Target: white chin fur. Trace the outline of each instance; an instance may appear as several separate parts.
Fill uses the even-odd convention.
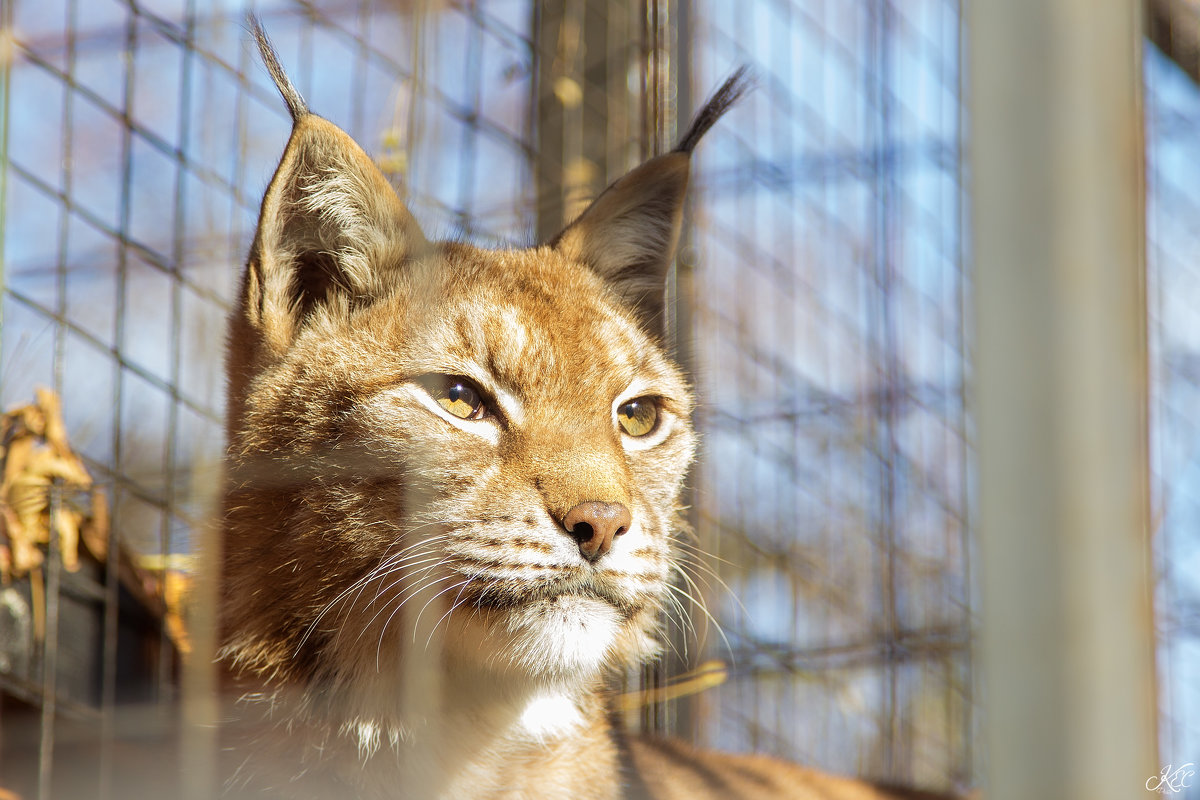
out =
[[[463,654],[483,655],[483,660],[506,671],[512,669],[533,676],[555,680],[591,677],[604,665],[620,631],[620,616],[610,604],[592,598],[566,595],[551,599],[542,600],[496,614],[484,630],[468,623],[472,629],[463,640]]]

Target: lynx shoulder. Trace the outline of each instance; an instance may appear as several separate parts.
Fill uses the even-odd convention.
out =
[[[627,739],[610,721],[609,688],[615,672],[657,655],[660,615],[680,567],[672,539],[680,528],[679,491],[694,450],[691,388],[661,345],[665,278],[678,239],[691,150],[749,85],[740,70],[717,91],[675,149],[620,177],[552,241],[527,249],[493,250],[429,239],[365,152],[337,126],[313,114],[283,72],[262,30],[254,23],[256,41],[294,120],[291,136],[265,196],[228,337],[228,450],[223,501],[222,661],[241,698],[226,750],[235,760],[229,791],[305,798],[602,798],[683,796],[681,786],[762,786],[771,774],[779,797],[884,797],[880,794],[823,792],[823,778],[768,759],[729,761],[709,780],[682,746]]]

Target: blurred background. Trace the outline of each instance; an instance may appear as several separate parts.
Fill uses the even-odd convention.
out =
[[[979,626],[974,437],[969,392],[973,360],[963,4],[952,0],[688,0],[209,2],[189,0],[5,0],[0,7],[0,243],[0,397],[4,410],[6,532],[0,545],[0,788],[15,746],[39,759],[30,797],[55,797],[56,775],[79,768],[62,749],[63,735],[107,741],[117,735],[116,709],[133,700],[171,712],[181,701],[181,664],[193,646],[181,616],[200,532],[214,505],[222,446],[224,325],[263,194],[289,133],[289,119],[247,37],[245,12],[257,13],[311,109],[342,126],[379,160],[429,234],[491,245],[529,244],[557,231],[613,178],[671,145],[695,108],[737,65],[752,64],[759,87],[699,147],[683,242],[671,284],[673,347],[697,384],[702,451],[688,490],[693,524],[711,574],[697,579],[715,625],[680,631],[666,663],[627,678],[631,688],[663,689],[626,714],[631,726],[680,734],[706,746],[779,755],[821,768],[943,789],[980,785],[981,676],[972,659]],[[1151,521],[1161,764],[1200,759],[1200,76],[1200,6],[1188,0],[1147,2],[1141,72],[1144,125]],[[698,694],[671,691],[679,676],[701,667],[726,679]],[[97,762],[98,796],[108,796],[114,765]],[[24,455],[19,442],[49,442],[54,459]],[[37,726],[5,729],[17,712],[34,714]]]

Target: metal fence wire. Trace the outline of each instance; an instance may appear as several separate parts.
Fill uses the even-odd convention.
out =
[[[737,65],[752,64],[759,86],[702,144],[672,286],[673,346],[698,386],[702,452],[688,491],[696,537],[720,579],[702,588],[716,625],[630,683],[665,688],[680,674],[718,661],[724,684],[630,712],[628,721],[721,748],[775,754],[819,767],[938,788],[978,783],[972,587],[969,273],[964,255],[960,3],[955,0],[758,0],[748,3],[675,0],[536,2],[529,0],[346,0],[212,4],[188,0],[17,0],[0,5],[2,306],[0,396],[5,408],[31,402],[39,385],[57,393],[70,444],[107,500],[111,546],[71,572],[57,555],[0,586],[0,785],[31,797],[60,796],[73,780],[110,792],[117,707],[132,698],[171,716],[181,697],[172,575],[185,575],[217,491],[222,442],[224,327],[263,193],[289,131],[289,119],[249,42],[243,14],[258,14],[309,106],[353,135],[394,179],[427,232],[495,245],[545,238],[618,175],[669,144],[694,107]],[[1146,74],[1149,129],[1155,475],[1158,514],[1164,696],[1172,698],[1164,724],[1173,753],[1197,752],[1196,587],[1181,558],[1194,558],[1197,511],[1198,264],[1194,129],[1200,96],[1182,61],[1148,48]],[[67,740],[101,743],[96,763],[74,764]],[[27,783],[6,786],[23,764]]]

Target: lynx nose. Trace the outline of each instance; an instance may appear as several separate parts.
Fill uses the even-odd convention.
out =
[[[615,537],[625,533],[631,523],[631,515],[628,509],[622,504],[597,501],[588,501],[576,505],[568,511],[562,522],[564,527],[576,540],[583,556],[590,561],[595,561],[610,550]]]

